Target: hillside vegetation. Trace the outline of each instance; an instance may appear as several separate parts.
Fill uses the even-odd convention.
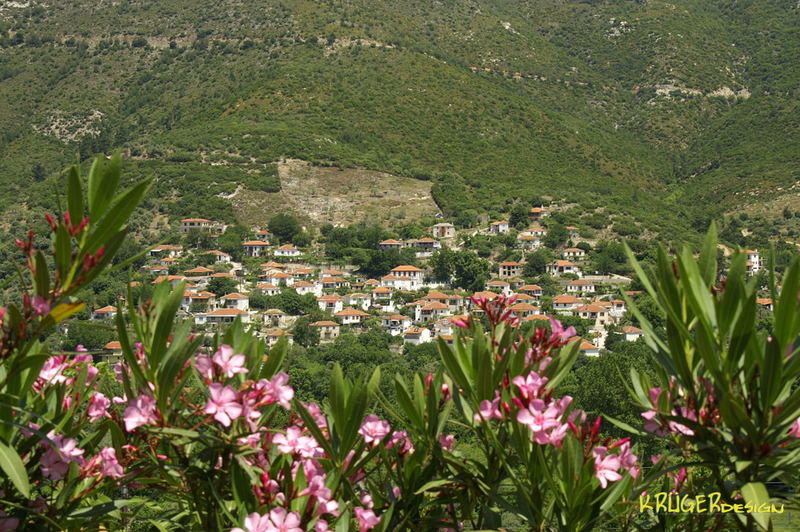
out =
[[[171,216],[197,214],[200,209],[226,220],[244,211],[225,197],[239,188],[268,195],[281,189],[275,163],[290,157],[328,166],[366,169],[432,181],[432,196],[447,217],[468,209],[501,211],[509,199],[549,198],[594,207],[600,205],[632,217],[645,229],[669,238],[705,228],[711,217],[791,196],[800,172],[798,94],[800,38],[796,32],[800,10],[794,1],[653,0],[623,1],[474,0],[470,1],[283,0],[278,2],[189,0],[120,2],[79,0],[52,5],[33,0],[0,6],[0,183],[3,209],[27,198],[38,202],[64,164],[121,146],[134,161],[131,177],[155,177],[157,194],[150,204]]]

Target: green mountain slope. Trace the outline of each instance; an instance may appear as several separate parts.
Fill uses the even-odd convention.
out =
[[[644,227],[671,237],[741,204],[744,193],[750,203],[772,198],[798,179],[797,61],[800,44],[796,1],[728,2],[720,0],[550,2],[542,0],[405,2],[285,0],[281,2],[147,1],[121,3],[77,1],[50,7],[33,0],[0,8],[0,117],[0,186],[5,204],[47,186],[48,176],[76,157],[123,147],[135,161],[133,176],[158,176],[162,194],[183,206],[159,205],[164,212],[182,215],[196,202],[225,218],[234,213],[218,195],[242,183],[249,189],[270,191],[278,187],[272,163],[287,157],[346,167],[357,166],[434,181],[433,196],[448,216],[465,209],[501,210],[509,198],[548,197],[605,206],[633,216]]]

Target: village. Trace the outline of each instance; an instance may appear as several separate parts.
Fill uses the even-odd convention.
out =
[[[576,337],[584,356],[599,356],[605,347],[608,331],[614,329],[627,341],[634,342],[645,334],[631,323],[622,293],[635,298],[642,291],[629,289],[632,279],[619,275],[587,271],[587,245],[577,247],[578,227],[566,226],[569,236],[566,244],[552,250],[556,259],[546,264],[546,274],[555,284],[555,293],[546,294],[542,287],[524,276],[524,262],[507,260],[492,263],[491,277],[480,290],[466,291],[434,277],[424,263],[445,246],[458,249],[459,233],[451,222],[432,224],[429,237],[405,240],[385,239],[376,246],[380,251],[411,248],[420,265],[400,264],[378,278],[365,277],[355,266],[337,267],[309,261],[307,251],[288,243],[280,244],[271,232],[258,228],[241,244],[243,258],[258,267],[246,267],[223,251],[188,248],[182,243],[156,245],[149,250],[143,273],[152,285],[167,282],[175,286],[184,282],[184,293],[179,313],[182,319],[193,321],[196,331],[213,331],[215,326],[239,320],[255,330],[271,347],[284,336],[291,345],[294,340],[293,330],[298,320],[309,312],[290,312],[277,308],[256,308],[251,299],[275,296],[288,291],[316,304],[315,320],[307,324],[317,332],[319,344],[332,342],[344,332],[358,333],[376,327],[401,340],[396,345],[428,343],[439,339],[452,344],[455,324],[476,310],[474,299],[513,298],[510,308],[521,324],[569,318],[583,320],[585,335]],[[529,212],[529,227],[516,232],[516,247],[526,253],[544,247],[549,209],[534,206]],[[199,231],[215,239],[226,228],[205,218],[188,218],[180,221],[181,235]],[[508,220],[489,221],[478,233],[491,236],[508,234],[511,230]],[[747,250],[747,273],[752,276],[763,269],[760,252]],[[118,309],[110,305],[92,310],[92,320],[113,319]],[[118,341],[105,344],[106,356],[116,358],[122,351]],[[771,300],[764,298],[757,303],[771,310]],[[176,264],[193,266],[176,271]]]

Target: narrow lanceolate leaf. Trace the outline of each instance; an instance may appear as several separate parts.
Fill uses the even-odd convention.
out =
[[[0,467],[8,478],[21,494],[28,498],[30,497],[30,485],[24,465],[20,457],[15,450],[3,442],[0,442]]]
[[[82,192],[79,173],[77,166],[72,166],[68,173],[68,211],[73,225],[78,225],[84,217],[84,210]]]
[[[85,303],[81,302],[76,303],[62,303],[58,305],[51,311],[50,316],[55,322],[56,324],[65,320],[74,314],[81,311],[85,307]]]
[[[764,484],[759,482],[751,482],[743,486],[741,491],[746,503],[753,506],[753,513],[750,514],[762,528],[766,530],[769,526],[770,516],[769,512],[759,512],[759,506],[768,504],[770,499],[766,488]]]

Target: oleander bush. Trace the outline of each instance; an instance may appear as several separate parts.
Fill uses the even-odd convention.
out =
[[[184,287],[160,283],[147,299],[137,300],[130,291],[113,323],[122,349],[120,362],[98,361],[80,345],[71,352],[51,352],[42,335],[85,308],[77,294],[100,274],[126,265],[113,259],[126,241],[126,222],[151,185],[145,180],[119,193],[120,158],[96,159],[85,180],[76,166],[68,171],[67,212],[46,216],[50,245],[37,245],[32,232],[16,243],[22,254],[19,300],[5,301],[0,320],[0,530],[153,530],[334,531],[443,530],[518,530],[673,529],[752,530],[771,527],[768,513],[700,515],[666,514],[640,507],[640,497],[661,491],[719,492],[722,503],[760,506],[778,501],[792,509],[800,455],[800,393],[795,392],[800,360],[795,344],[800,331],[800,264],[789,267],[779,289],[773,278],[770,287],[776,304],[770,331],[760,331],[756,318],[756,280],[746,278],[744,256],[736,257],[727,275],[717,271],[715,233],[711,231],[698,261],[688,248],[674,260],[661,250],[656,269],[649,274],[631,257],[643,285],[666,318],[664,327],[651,323],[633,301],[629,302],[658,364],[655,381],[635,371],[618,379],[642,411],[639,425],[609,420],[634,435],[614,440],[604,435],[601,417],[589,418],[564,391],[564,383],[579,355],[574,329],[552,319],[546,327],[524,329],[509,308],[514,298],[474,299],[473,313],[457,324],[452,346],[438,339],[438,370],[394,377],[392,391],[381,385],[380,370],[353,381],[335,364],[325,401],[305,402],[296,397],[287,368],[285,338],[268,350],[256,333],[238,322],[215,335],[194,334],[190,323],[177,318]],[[640,456],[642,438],[659,438],[666,450],[660,457]]]

